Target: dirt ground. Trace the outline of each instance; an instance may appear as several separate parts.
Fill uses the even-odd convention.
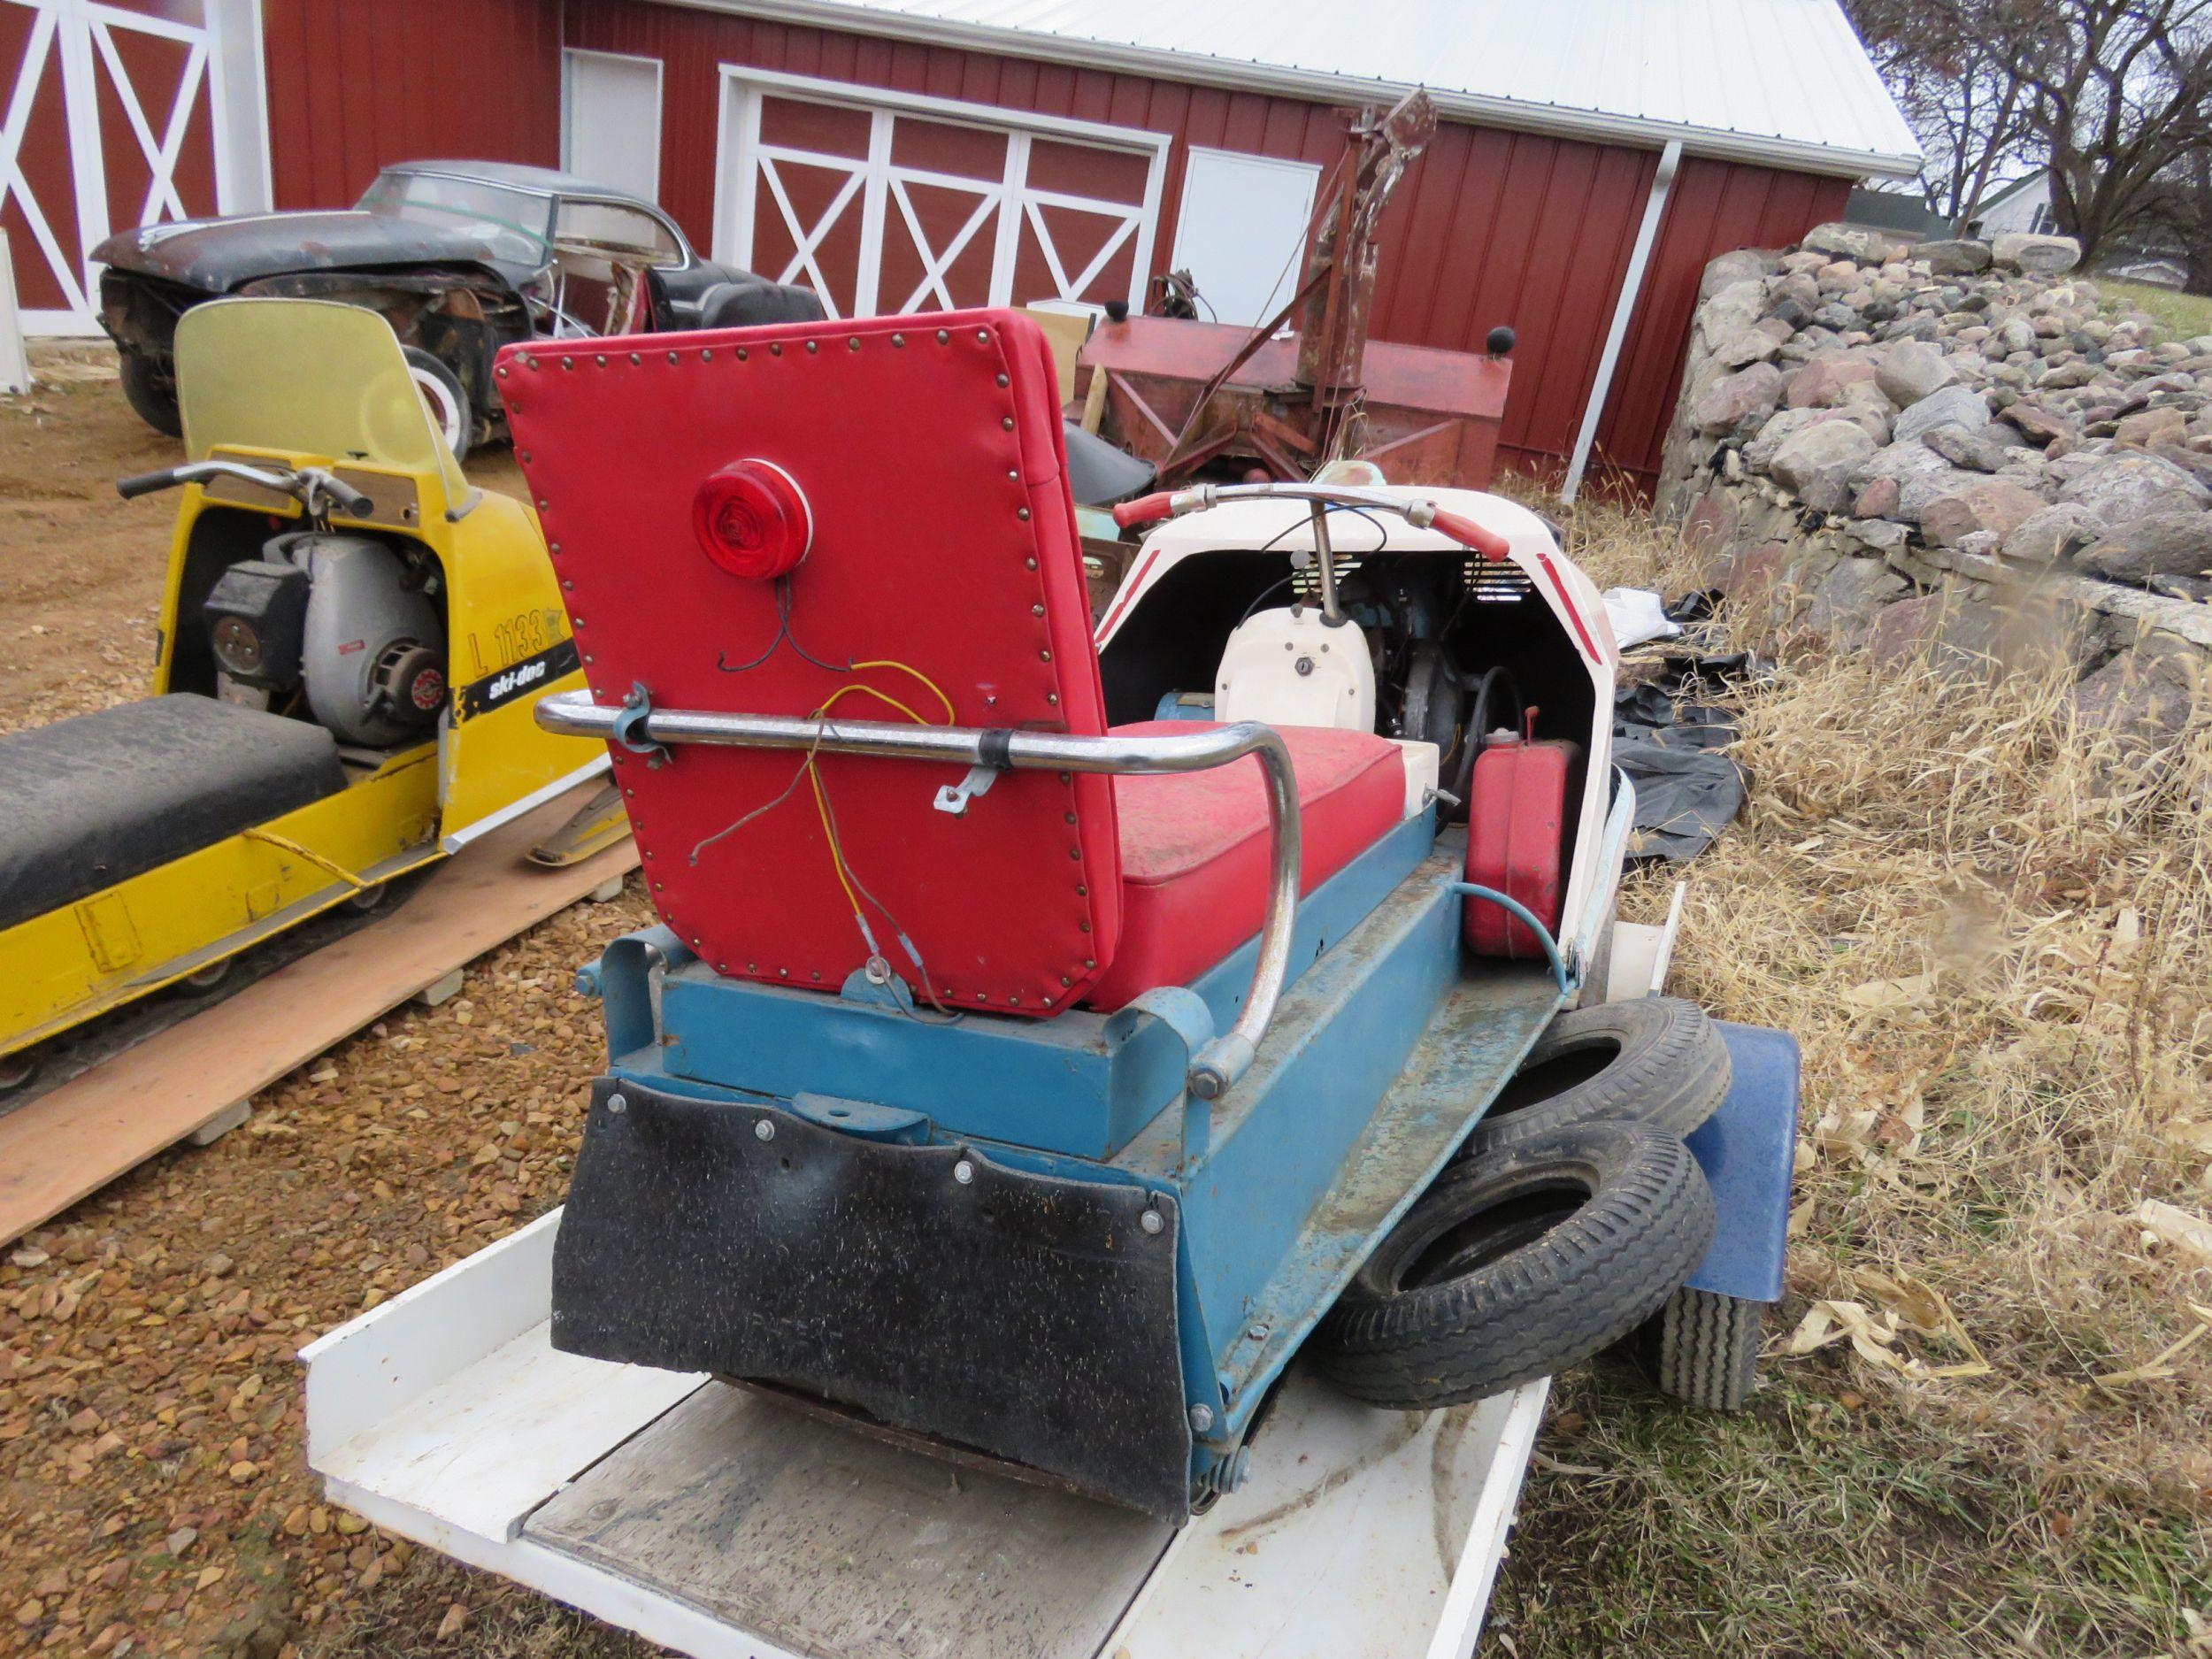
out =
[[[649,919],[634,892],[610,905],[577,907],[471,966],[465,995],[438,1009],[399,1012],[260,1097],[250,1126],[203,1150],[180,1148],[0,1253],[0,1651],[62,1655],[335,1655],[415,1652],[620,1654],[632,1646],[544,1604],[422,1557],[323,1506],[305,1468],[297,1347],[560,1202],[600,1041],[595,1008],[572,994],[572,972],[607,936]],[[180,459],[180,446],[148,430],[129,411],[99,351],[42,359],[46,380],[31,396],[0,402],[0,719],[10,729],[108,704],[144,691],[174,496],[119,500],[112,480]],[[512,487],[518,476],[503,449],[469,469],[481,484]]]

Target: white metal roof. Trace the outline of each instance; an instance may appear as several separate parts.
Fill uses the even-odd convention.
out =
[[[1918,170],[1920,148],[1834,0],[679,0],[711,9],[1184,80],[1323,98],[1365,97],[1425,85],[1442,114],[1483,123],[1652,144],[1679,138],[1687,151],[1834,173],[1909,176]]]

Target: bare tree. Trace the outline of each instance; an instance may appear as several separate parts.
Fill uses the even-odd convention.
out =
[[[2185,291],[2200,296],[2212,295],[2212,149],[2199,146],[2180,156],[2160,178],[2153,192],[2146,224],[2146,252],[2169,254],[2181,261],[2185,269]]]
[[[1993,0],[1846,0],[1847,11],[1920,141],[1924,158],[1918,181],[1933,210],[1960,230],[1973,219],[1992,182],[2025,160],[2033,141],[2030,96],[2007,58],[1992,44],[1990,21]]]
[[[2080,240],[2087,261],[2150,212],[2162,175],[2185,156],[2212,141],[2212,0],[1992,0],[1988,37],[1992,49],[2027,92],[2035,134],[2048,157],[2055,214],[2062,227]]]

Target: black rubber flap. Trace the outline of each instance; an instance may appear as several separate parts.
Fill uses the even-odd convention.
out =
[[[554,1256],[552,1340],[557,1348],[593,1357],[780,1384],[860,1409],[902,1430],[952,1441],[1045,1472],[1093,1494],[1176,1521],[1187,1515],[1190,1444],[1180,1372],[1175,1268],[1179,1216],[1172,1202],[1133,1187],[1056,1179],[1008,1169],[968,1148],[879,1142],[828,1130],[768,1105],[690,1099],[623,1080],[624,1110],[608,1110],[614,1083],[599,1079]],[[1142,1230],[1146,1208],[1160,1210],[1161,1231]]]
[[[346,787],[346,779],[333,737],[319,726],[204,697],[174,695],[121,704],[0,738],[0,928],[76,901]]]

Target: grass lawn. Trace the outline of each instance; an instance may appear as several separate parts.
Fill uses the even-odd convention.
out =
[[[2116,279],[2095,277],[2098,290],[2108,301],[2117,301],[2124,308],[2139,309],[2152,317],[2172,339],[2184,340],[2212,334],[2212,296],[2194,296],[2159,286]]]

